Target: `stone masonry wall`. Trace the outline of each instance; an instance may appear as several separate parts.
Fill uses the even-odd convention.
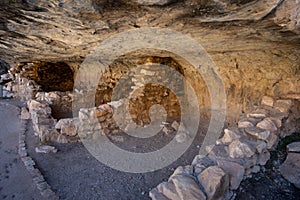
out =
[[[236,126],[225,129],[222,137],[217,141],[215,146],[206,148],[208,153],[206,156],[201,155],[197,155],[194,159],[191,165],[178,167],[170,177],[168,181],[160,184],[150,192],[150,197],[154,200],[183,199],[196,200],[202,200],[229,199],[235,194],[232,192],[238,188],[242,180],[251,174],[260,171],[260,167],[265,165],[270,158],[269,150],[277,146],[278,139],[290,134],[296,130],[288,130],[287,127],[294,126],[299,122],[298,110],[293,114],[293,107],[299,108],[299,101],[290,99],[299,99],[300,95],[295,95],[287,99],[274,100],[273,98],[265,96],[262,100],[261,105],[241,119]]]

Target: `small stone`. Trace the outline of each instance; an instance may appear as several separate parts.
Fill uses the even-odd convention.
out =
[[[225,129],[224,132],[224,136],[219,140],[224,144],[230,143],[234,140],[236,140],[240,138],[241,136],[236,133],[235,132],[228,129]]]
[[[200,174],[197,177],[200,183],[203,187],[205,190],[207,197],[208,200],[212,200],[221,198],[225,192],[229,187],[229,179],[227,174],[219,167],[215,166],[211,166],[206,169]]]
[[[56,153],[57,151],[57,149],[56,148],[52,146],[44,145],[45,146],[40,146],[35,148],[36,153],[50,153],[51,152]]]
[[[247,128],[246,127],[245,132],[251,136],[260,140],[265,140],[265,142],[270,135],[272,133],[268,130],[266,130],[264,131],[255,127],[249,127],[251,128]]]
[[[56,141],[58,143],[64,144],[68,143],[68,141],[66,137],[67,136],[65,136],[61,134],[59,134]]]
[[[300,153],[300,142],[295,142],[293,143],[292,143],[288,145],[287,146],[287,150],[290,152],[295,152]]]
[[[60,119],[55,126],[56,129],[61,129],[61,133],[70,136],[74,136],[78,135],[78,130],[80,123],[79,119],[77,118],[66,118],[64,119]]]
[[[277,111],[278,110],[283,113],[288,113],[292,105],[292,101],[290,100],[277,100],[274,105],[274,107]]]
[[[261,129],[268,130],[272,132],[273,132],[277,131],[277,127],[276,126],[271,118],[266,118],[262,121],[260,122],[255,126]]]
[[[124,142],[125,140],[126,139],[122,136],[111,135],[110,137],[111,139],[112,140],[116,142]]]
[[[37,177],[33,178],[34,183],[37,184],[45,181],[46,180],[42,177],[44,176],[35,176]]]
[[[274,122],[277,127],[278,128],[282,127],[282,119],[278,117],[271,117],[270,119]]]
[[[50,187],[49,186],[46,182],[42,182],[37,184],[36,183],[38,190],[42,191]]]
[[[266,141],[267,143],[267,149],[271,149],[277,145],[279,139],[277,135],[275,133],[271,133],[269,137],[268,137]]]
[[[285,162],[279,168],[282,175],[285,179],[292,183],[298,188],[300,189],[300,154],[298,153],[289,153]]]
[[[256,149],[259,154],[263,152],[267,147],[267,144],[264,142],[260,142],[256,147]]]
[[[246,116],[250,118],[254,118],[261,119],[266,118],[266,114],[262,113],[251,113]]]
[[[171,126],[173,128],[177,131],[179,130],[180,124],[176,121],[174,121]]]
[[[168,135],[172,133],[173,131],[173,130],[165,126],[164,126],[162,130],[166,135]]]
[[[254,126],[251,122],[247,121],[239,121],[238,124],[238,128],[244,128],[253,127]]]
[[[251,172],[254,173],[258,173],[260,170],[260,166],[255,165],[255,166],[252,167]]]
[[[232,162],[224,160],[218,160],[218,166],[222,169],[229,175],[230,183],[230,189],[232,190],[236,190],[239,186],[243,178],[245,171],[244,167],[240,165],[237,163]]]
[[[78,135],[78,127],[74,126],[64,126],[66,127],[62,127],[61,132],[61,134],[64,134],[68,136],[74,136]]]
[[[215,165],[214,161],[212,161],[209,157],[200,155],[196,155],[198,156],[195,156],[192,162],[192,164],[193,166],[198,165],[199,165],[199,164],[204,166],[207,167],[214,165]]]
[[[274,99],[273,98],[268,96],[264,96],[262,99],[261,104],[264,105],[268,106],[273,107],[274,103]]]
[[[180,131],[176,134],[175,139],[178,143],[183,143],[189,139],[189,136],[187,132]]]
[[[231,158],[248,158],[254,155],[255,153],[250,147],[248,144],[240,142],[241,141],[235,140],[229,146],[229,154]]]
[[[270,159],[270,152],[266,150],[262,152],[259,156],[258,160],[258,164],[262,166],[266,165],[266,164]]]
[[[26,120],[30,119],[30,114],[26,107],[22,107],[20,117],[21,119]]]
[[[160,6],[165,5],[173,1],[171,0],[135,0],[137,3],[145,6],[160,5]],[[153,72],[151,73],[150,71],[146,70],[143,69],[141,72],[143,74],[151,76],[155,75],[155,73]]]
[[[98,107],[98,108],[109,113],[112,113],[113,111],[112,107],[110,105],[106,104],[103,104]],[[112,102],[111,103],[115,106],[116,106],[118,105]]]

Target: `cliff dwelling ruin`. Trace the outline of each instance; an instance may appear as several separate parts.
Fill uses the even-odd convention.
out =
[[[92,0],[1,0],[0,6],[0,104],[2,127],[0,142],[3,147],[0,177],[0,199],[124,199],[183,200],[296,199],[300,197],[300,2],[296,0]],[[8,150],[11,146],[18,146],[15,155],[22,165],[12,161]],[[12,182],[24,180],[28,175],[30,182],[12,189]],[[8,132],[16,133],[17,140],[6,141]],[[22,180],[13,171],[27,170]],[[34,185],[32,190],[22,193],[26,185]],[[17,131],[9,132],[7,127],[16,128],[20,127]]]

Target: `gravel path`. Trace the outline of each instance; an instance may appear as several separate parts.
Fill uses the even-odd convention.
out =
[[[14,199],[31,200],[33,199],[40,200],[41,198],[39,191],[36,188],[29,173],[28,172],[20,159],[18,153],[18,140],[19,132],[25,127],[22,127],[22,123],[18,116],[19,115],[18,110],[14,107],[5,105],[8,103],[17,103],[12,101],[1,100],[0,103],[0,156],[0,199]]]
[[[147,196],[149,191],[163,181],[166,181],[173,172],[175,168],[181,165],[186,165],[190,164],[192,160],[199,150],[197,147],[201,138],[197,137],[191,148],[178,160],[176,162],[165,168],[155,172],[140,174],[126,173],[115,170],[101,163],[90,154],[81,143],[61,144],[53,144],[59,150],[57,153],[43,154],[37,154],[34,150],[34,148],[37,144],[37,139],[33,136],[32,124],[28,122],[27,133],[27,142],[29,155],[35,160],[39,168],[52,189],[61,199],[76,200],[88,199],[123,200],[134,200],[151,199]]]

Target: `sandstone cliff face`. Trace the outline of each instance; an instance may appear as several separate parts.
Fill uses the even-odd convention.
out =
[[[300,93],[299,82],[300,45],[299,28],[299,0],[273,0],[267,1],[235,0],[202,0],[160,1],[84,0],[19,0],[11,1],[5,0],[0,2],[0,57],[13,65],[20,62],[26,63],[40,61],[52,63],[64,63],[70,66],[75,73],[84,59],[100,42],[113,35],[129,29],[136,29],[146,27],[158,27],[176,30],[192,37],[203,46],[213,59],[225,84],[229,111],[233,116],[237,115],[244,109],[250,108],[257,103],[262,95],[279,96],[283,97],[288,94]],[[203,93],[202,102],[209,102],[209,95],[202,80],[197,80],[194,85]]]

